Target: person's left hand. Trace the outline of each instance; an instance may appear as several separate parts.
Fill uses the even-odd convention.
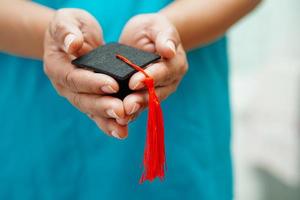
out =
[[[156,53],[163,57],[162,61],[151,65],[145,70],[154,80],[157,96],[161,101],[167,98],[170,94],[174,92],[188,68],[188,65],[185,52],[181,43],[179,35],[176,29],[168,19],[162,15],[158,14],[145,14],[141,15],[138,15],[129,20],[125,26],[121,35],[119,42],[131,46],[150,52]],[[145,77],[141,72],[136,72],[131,78],[129,82],[129,88],[136,91],[126,97],[123,101],[124,107],[127,117],[124,119],[117,121],[121,124],[126,124],[137,116],[148,104],[148,94],[143,81]]]

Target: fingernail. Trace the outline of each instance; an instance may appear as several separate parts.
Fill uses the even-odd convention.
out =
[[[104,85],[106,86],[102,86],[101,89],[104,93],[116,93],[117,91],[109,85]]]
[[[115,120],[117,121],[117,123],[123,126],[124,126],[128,124],[128,120],[127,120],[120,118]]]
[[[114,130],[109,133],[114,137],[118,139],[122,139],[119,135],[117,131]]]
[[[76,38],[77,37],[73,34],[69,34],[65,37],[64,44],[66,53],[67,51],[68,53],[69,48],[71,44]]]
[[[170,40],[169,39],[166,43],[167,46],[172,50],[175,55],[176,51],[176,50],[174,42]]]
[[[143,83],[139,82],[133,87],[133,90],[141,89],[144,85]]]
[[[130,112],[127,114],[131,115],[138,111],[138,110],[140,107],[141,106],[137,103],[134,103],[134,105]]]
[[[119,117],[113,109],[109,109],[106,111],[108,115],[112,118],[118,119]]]

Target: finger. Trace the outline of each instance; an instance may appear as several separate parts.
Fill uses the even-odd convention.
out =
[[[79,53],[79,55],[82,55],[87,53],[91,50],[101,45],[104,45],[103,32],[101,26],[100,26],[98,21],[90,14],[88,12],[80,10],[82,11],[80,12],[76,12],[76,16],[79,21],[80,21],[82,25],[81,30],[84,37],[85,42],[82,48]],[[88,44],[86,48],[85,49],[85,44]]]
[[[99,73],[96,73],[85,69],[75,68],[66,73],[65,78],[63,78],[63,84],[71,90],[71,91],[80,93],[101,94],[111,94],[116,93],[119,89],[118,83],[111,77],[107,75]]]
[[[47,75],[52,79],[74,92],[86,93],[97,94],[109,94],[116,93],[119,89],[118,83],[111,77],[105,74],[97,73],[84,69],[78,68],[71,64],[67,55],[63,55],[59,57],[51,58],[50,59],[51,55],[49,55],[47,60],[44,64],[44,70]],[[62,62],[64,66],[61,66],[57,64]]]
[[[119,139],[123,139],[127,138],[128,134],[128,127],[127,125],[123,126],[118,124],[115,120],[92,116],[92,118],[99,128],[105,132],[107,134],[114,137]]]
[[[145,69],[145,72],[154,79],[154,82],[155,86],[163,86],[167,85],[171,83],[176,79],[178,78],[178,73],[176,73],[176,67],[175,66],[171,66],[170,63],[164,61],[162,62],[156,63],[151,65]],[[134,90],[138,90],[143,88],[145,87],[143,82],[145,78],[144,74],[140,72],[136,72],[130,79],[129,84],[130,89]]]
[[[102,36],[102,31],[99,25],[93,17],[88,13],[84,11],[77,9],[62,9],[58,10],[53,21],[51,22],[50,27],[50,34],[54,40],[58,43],[61,49],[67,53],[74,55],[80,50],[82,54],[84,51],[88,51],[94,48],[103,43]]]
[[[84,40],[81,30],[79,28],[80,25],[78,21],[73,17],[71,15],[68,11],[67,14],[63,8],[62,10],[58,10],[55,16],[53,21],[51,22],[49,32],[54,41],[58,43],[61,51],[62,50],[71,54],[75,52],[81,48],[83,44]]]
[[[154,41],[157,53],[163,57],[168,59],[173,58],[176,54],[178,45],[181,43],[179,34],[178,33],[176,29],[167,18],[161,15],[156,15],[155,19],[151,25],[151,28],[147,29],[149,30],[149,34],[150,40]]]
[[[126,40],[125,42],[127,42],[127,45],[133,46],[139,49],[141,49],[145,51],[155,53],[156,49],[155,50],[155,45],[149,38],[145,37],[143,38],[142,38],[136,41],[135,42],[130,40]],[[130,42],[132,43],[129,43]]]
[[[142,46],[141,46],[140,50],[141,49],[148,52],[155,53],[155,49],[156,51],[155,46],[153,43],[148,43],[146,44]]]
[[[177,33],[175,29],[173,28],[168,28],[170,29],[162,30],[156,35],[155,42],[156,49],[158,54],[165,58],[169,59],[174,57],[176,54],[177,46],[180,42],[178,37],[176,37]]]
[[[120,99],[109,96],[103,96],[86,94],[74,93],[70,92],[66,89],[62,89],[60,92],[76,107],[82,112],[84,113],[91,114],[98,117],[102,117],[116,119],[125,117],[125,111],[124,113],[123,103]]]
[[[125,113],[125,114],[130,115],[132,115],[141,111],[147,107],[148,105],[148,92],[145,90],[141,91],[135,92],[131,94],[124,98],[123,102]],[[174,82],[174,83],[165,87],[159,87],[155,89],[158,99],[161,101],[165,100],[171,93],[175,92],[176,88],[177,88],[178,82]],[[138,109],[134,108],[137,107]]]
[[[154,80],[155,87],[156,86],[166,86],[174,82],[179,81],[182,79],[183,75],[187,72],[188,68],[188,64],[186,60],[186,55],[181,44],[180,46],[179,44],[178,49],[176,56],[168,60],[164,59],[162,61],[148,66],[145,70],[149,76],[151,76]],[[137,90],[141,89],[145,87],[143,82],[145,78],[145,76],[140,72],[136,72],[131,78],[129,82],[129,87],[133,90]]]
[[[99,46],[104,44],[103,36],[103,32],[102,29],[99,24],[94,17],[90,16],[90,18],[86,17],[81,20],[85,20],[84,21],[82,29],[83,34],[85,39],[86,39],[87,43],[91,44],[93,48],[95,48]]]
[[[138,111],[137,109],[137,112],[132,113],[134,114],[127,115],[123,118],[116,119],[116,122],[121,125],[123,125],[123,126],[128,124],[136,119],[143,110],[143,108],[137,107]]]

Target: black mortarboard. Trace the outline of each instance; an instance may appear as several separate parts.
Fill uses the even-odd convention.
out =
[[[160,59],[160,56],[153,53],[145,52],[145,51],[128,46],[117,43],[110,43],[99,47],[93,50],[87,54],[79,57],[71,62],[78,67],[86,68],[90,69],[97,73],[102,73],[110,76],[114,78],[118,83],[120,88],[118,93],[115,96],[122,99],[131,92],[128,85],[130,77],[136,72],[136,70],[121,60],[115,57],[117,54],[121,55],[127,58],[137,65],[143,68],[152,63]]]

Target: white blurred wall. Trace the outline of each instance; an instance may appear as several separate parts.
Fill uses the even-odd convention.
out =
[[[234,144],[233,149],[235,164],[235,199],[242,200],[251,200],[280,199],[289,200],[300,199],[300,0],[265,0],[254,12],[232,28],[229,34],[229,46],[232,75],[231,80],[232,102],[234,122]]]

